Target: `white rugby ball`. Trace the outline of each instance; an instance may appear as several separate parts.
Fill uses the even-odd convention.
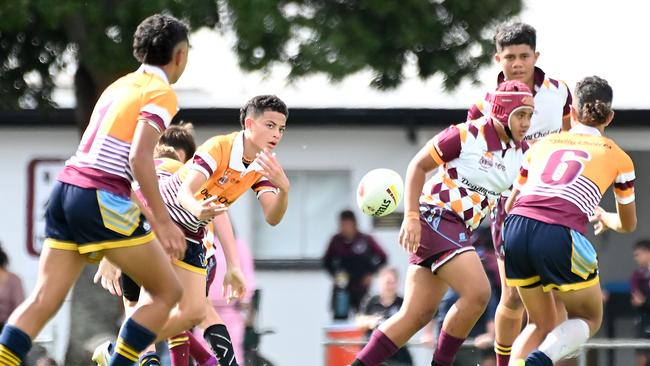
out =
[[[381,168],[372,170],[365,174],[359,183],[357,190],[357,205],[365,214],[376,217],[381,217],[391,213],[395,210],[402,198],[403,192],[403,181],[400,175],[396,172],[390,169]]]

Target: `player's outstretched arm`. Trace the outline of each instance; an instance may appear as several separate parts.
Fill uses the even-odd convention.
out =
[[[129,162],[134,176],[136,180],[140,185],[140,190],[148,204],[152,215],[151,225],[159,241],[167,253],[176,258],[183,258],[186,247],[185,237],[181,230],[174,224],[163,202],[158,186],[153,155],[153,151],[160,134],[147,120],[140,120],[136,128],[129,157]]]
[[[404,197],[405,213],[399,236],[400,245],[409,252],[415,253],[420,243],[420,239],[419,200],[426,178],[426,174],[435,169],[438,165],[430,154],[431,144],[426,144],[413,158],[408,166],[405,178],[405,192]]]
[[[273,226],[279,224],[283,217],[288,206],[288,194],[290,186],[289,180],[274,154],[264,151],[258,154],[256,160],[263,170],[261,173],[278,189],[277,194],[262,193],[259,198],[264,214],[266,222]]]
[[[223,250],[227,267],[222,288],[222,294],[229,304],[234,299],[241,299],[246,292],[246,282],[240,265],[239,254],[231,222],[227,213],[225,213],[215,217],[212,223],[216,235]]]

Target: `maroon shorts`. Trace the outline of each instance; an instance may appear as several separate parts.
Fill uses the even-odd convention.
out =
[[[502,234],[504,222],[507,215],[505,211],[505,205],[508,198],[501,196],[497,201],[495,207],[491,210],[490,215],[490,229],[491,229],[493,245],[498,259],[504,259],[503,236]]]
[[[476,249],[472,246],[471,235],[471,230],[467,228],[463,220],[453,212],[442,208],[426,205],[421,205],[420,210],[421,236],[420,245],[416,253],[409,255],[409,263],[431,268],[434,273],[442,266],[458,254],[467,251]]]

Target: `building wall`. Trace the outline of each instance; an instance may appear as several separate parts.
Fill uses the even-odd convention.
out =
[[[288,366],[306,364],[320,365],[324,357],[322,343],[324,339],[323,327],[329,324],[327,306],[331,282],[323,271],[259,270],[257,274],[257,285],[263,290],[259,323],[261,327],[274,329],[277,333],[263,338],[260,351],[278,365]],[[437,131],[423,130],[416,133],[417,143],[408,142],[405,129],[350,128],[346,129],[311,128],[291,129],[290,123],[286,135],[276,153],[285,169],[346,170],[350,172],[351,190],[339,198],[349,201],[350,208],[354,206],[354,187],[363,174],[373,168],[391,168],[403,175],[409,160],[424,142]],[[1,214],[0,237],[12,260],[10,268],[20,274],[28,290],[34,287],[37,271],[37,260],[26,252],[26,226],[27,166],[32,158],[67,158],[75,149],[79,138],[76,130],[69,128],[50,129],[46,128],[30,129],[4,128],[0,131],[0,152],[4,179],[0,180],[0,191],[5,207]],[[594,240],[600,255],[603,282],[625,281],[633,267],[630,247],[637,238],[650,236],[650,227],[642,224],[648,221],[650,213],[650,201],[639,188],[637,195],[640,226],[635,234],[624,236],[612,234]],[[625,148],[635,151],[632,155],[637,165],[637,179],[639,187],[650,180],[650,175],[643,166],[650,156],[647,151],[650,147],[650,130],[630,131],[612,130],[611,136]],[[361,229],[374,233],[390,256],[390,263],[397,266],[403,274],[406,266],[406,255],[396,243],[397,230],[373,230],[370,218],[359,216]],[[240,237],[249,242],[253,242],[252,212],[259,209],[254,202],[254,197],[250,195],[233,205],[231,213]],[[64,341],[69,319],[69,312],[66,307],[44,336]],[[201,127],[197,129],[197,140],[202,141],[215,134],[228,132],[232,129]],[[65,351],[65,342],[57,342],[57,355]],[[418,351],[425,364],[431,353]],[[329,238],[323,237],[323,251]],[[329,213],[334,221],[337,213]],[[611,208],[610,201],[604,205]]]

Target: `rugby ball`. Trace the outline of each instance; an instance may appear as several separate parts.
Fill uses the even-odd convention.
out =
[[[403,181],[400,175],[396,172],[390,169],[381,168],[372,170],[365,174],[360,181],[357,190],[357,205],[365,214],[376,217],[386,216],[395,210],[402,198],[403,192]]]

